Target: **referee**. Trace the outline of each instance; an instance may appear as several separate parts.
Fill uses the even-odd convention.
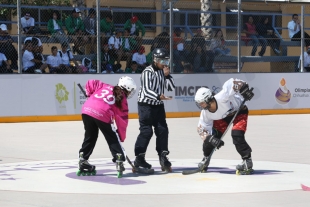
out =
[[[154,62],[144,70],[141,75],[141,86],[138,95],[138,111],[140,128],[140,133],[137,138],[135,145],[135,154],[136,158],[134,162],[135,167],[139,167],[151,169],[151,165],[145,161],[145,155],[148,145],[153,134],[153,126],[156,137],[156,150],[158,154],[161,167],[163,171],[171,172],[171,164],[168,160],[167,155],[169,154],[168,147],[168,127],[166,121],[166,115],[163,100],[170,100],[171,98],[164,96],[164,87],[169,91],[173,91],[175,88],[174,80],[170,74],[170,70],[169,66],[170,60],[169,52],[163,48],[155,48],[152,57]]]

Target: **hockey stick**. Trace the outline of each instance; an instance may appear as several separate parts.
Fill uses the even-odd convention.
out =
[[[117,136],[119,143],[123,151],[126,158],[126,159],[131,166],[132,167],[132,171],[135,172],[136,172],[144,174],[152,174],[154,173],[154,169],[150,169],[138,168],[135,167],[126,154],[125,150],[122,145],[120,141],[119,135],[118,134],[115,129],[115,132]],[[77,85],[86,98],[88,97],[85,91],[82,86],[81,86],[79,82]],[[115,124],[111,124],[113,130],[115,128],[114,125]]]
[[[237,115],[243,107],[246,101],[245,99],[244,99],[239,108],[234,115],[232,119],[227,127],[225,131],[221,137],[220,139],[221,141],[227,132],[229,128],[235,119]],[[185,170],[181,173],[184,175],[188,175],[197,173],[202,171],[204,169],[196,168],[198,169],[190,170]],[[214,148],[211,152],[206,161],[206,163],[210,162],[210,160],[213,154],[216,149],[216,147],[214,147]],[[249,89],[252,91],[253,91],[253,88]]]

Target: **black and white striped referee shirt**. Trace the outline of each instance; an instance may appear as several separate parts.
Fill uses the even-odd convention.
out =
[[[157,70],[152,67],[152,65],[150,65],[142,72],[140,80],[141,84],[140,89],[138,95],[138,103],[143,103],[151,105],[159,105],[164,103],[159,98],[161,94],[164,94],[164,91],[165,87],[168,91],[172,91],[176,88],[175,87],[174,81],[171,75],[166,76],[165,78],[163,70]]]

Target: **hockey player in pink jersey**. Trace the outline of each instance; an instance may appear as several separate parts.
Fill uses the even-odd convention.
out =
[[[197,105],[201,110],[197,131],[203,141],[203,149],[204,157],[198,166],[202,171],[206,171],[208,167],[210,158],[209,160],[208,158],[215,147],[218,149],[225,143],[220,139],[239,108],[243,100],[248,101],[253,98],[254,94],[245,81],[231,78],[225,82],[220,92],[214,95],[209,88],[202,87],[197,90],[195,97],[195,101]],[[253,172],[252,168],[253,166],[251,155],[252,150],[246,141],[244,136],[247,128],[248,110],[247,106],[243,105],[233,121],[233,125],[231,135],[233,139],[233,143],[235,146],[237,151],[243,160],[244,161],[235,168],[242,174],[252,174]]]
[[[98,137],[99,129],[106,139],[112,154],[114,163],[116,162],[117,171],[121,173],[125,170],[122,162],[125,161],[125,156],[119,141],[124,142],[126,135],[126,131],[128,123],[128,105],[127,100],[133,96],[136,90],[136,84],[133,79],[127,76],[124,76],[119,79],[119,83],[115,86],[110,85],[97,80],[89,80],[86,84],[86,94],[89,98],[84,104],[82,108],[82,118],[85,130],[84,140],[81,148],[79,151],[79,170],[76,175],[96,175],[95,165],[89,164],[88,160],[94,149]],[[114,126],[114,119],[117,126],[117,131]]]

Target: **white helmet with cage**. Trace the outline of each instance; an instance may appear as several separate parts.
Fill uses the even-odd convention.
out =
[[[202,87],[198,89],[195,95],[195,100],[196,104],[199,109],[203,109],[205,110],[209,108],[210,106],[210,101],[214,98],[212,92],[209,88]],[[204,108],[200,106],[200,103],[206,103],[207,105],[208,106]]]
[[[136,87],[137,87],[135,82],[131,77],[127,76],[123,76],[119,79],[118,86],[121,87],[123,89],[124,89],[128,92],[127,99],[132,98],[136,91]]]

